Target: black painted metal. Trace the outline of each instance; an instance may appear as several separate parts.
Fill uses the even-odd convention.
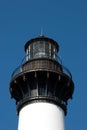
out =
[[[46,58],[41,57],[39,58],[38,56],[38,58],[26,61],[19,67],[16,70],[13,74],[12,77],[10,84],[10,89],[11,97],[15,99],[16,100],[17,108],[17,110],[18,114],[20,110],[24,105],[35,102],[48,102],[53,103],[59,106],[64,110],[66,116],[67,105],[68,99],[72,98],[73,93],[74,89],[74,82],[73,84],[71,73],[61,65],[57,60],[51,58],[50,60],[47,56]],[[53,40],[48,38],[42,37],[38,38],[36,38],[27,42],[27,43],[25,46],[25,50],[26,50],[28,46],[34,42],[42,39],[44,41],[49,41],[57,47],[57,51],[59,47],[57,43]]]

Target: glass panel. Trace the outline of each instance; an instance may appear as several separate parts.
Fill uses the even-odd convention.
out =
[[[36,58],[45,56],[45,46],[44,41],[39,41],[34,43],[33,44],[33,58]]]
[[[49,44],[49,56],[51,59],[51,44]]]
[[[26,61],[30,60],[29,59],[28,49],[27,48],[26,53],[27,57],[26,55]]]
[[[26,51],[27,57],[26,59],[27,61],[31,59],[38,58],[48,58],[55,59],[56,61],[56,57],[57,51],[56,46],[50,42],[49,42],[42,40],[43,41],[38,41],[34,42],[31,44],[29,46]]]
[[[33,57],[33,44],[31,44],[30,47],[30,59],[34,58]]]
[[[51,57],[52,59],[56,59],[56,53],[57,51],[55,46],[53,44],[51,47]]]
[[[49,44],[51,43],[46,42],[45,45],[45,53],[46,57],[50,58],[49,57]]]

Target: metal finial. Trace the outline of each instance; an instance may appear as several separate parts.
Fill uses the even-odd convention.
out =
[[[40,37],[41,37],[45,36],[43,34],[43,27],[41,27],[41,32]]]

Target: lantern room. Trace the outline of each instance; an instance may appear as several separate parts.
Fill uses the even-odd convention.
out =
[[[40,36],[40,37],[29,40],[25,45],[25,51],[27,56],[26,57],[26,61],[40,58],[44,58],[53,60],[57,60],[57,55],[59,48],[59,46],[56,41],[53,40],[45,37],[44,36]]]

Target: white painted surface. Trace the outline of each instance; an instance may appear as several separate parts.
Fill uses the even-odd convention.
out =
[[[44,103],[41,102],[37,103],[33,103],[26,106],[22,108],[19,114],[19,117],[18,130],[64,130],[64,114],[63,110],[59,107],[53,104],[49,103]]]

